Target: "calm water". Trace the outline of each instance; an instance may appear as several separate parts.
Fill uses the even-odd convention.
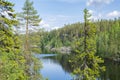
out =
[[[39,57],[43,64],[43,67],[40,72],[41,73],[43,77],[48,78],[50,80],[71,80],[73,79],[71,75],[71,69],[69,65],[69,64],[66,63],[67,59],[67,57],[53,54],[43,54],[39,55],[36,55]],[[102,75],[98,78],[95,80],[120,80],[120,64],[116,63],[115,63],[111,61],[106,60],[104,65],[106,66],[106,71],[100,74]]]
[[[54,54],[42,54],[38,57],[42,58],[40,60],[42,61],[43,67],[41,71],[40,71],[43,77],[48,78],[50,80],[71,80],[72,78],[70,74],[71,73],[69,73],[63,69],[63,68],[59,62],[55,59],[55,56],[58,56]],[[54,60],[53,58],[54,55]]]

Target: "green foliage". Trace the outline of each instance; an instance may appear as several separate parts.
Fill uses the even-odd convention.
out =
[[[41,53],[40,45],[41,45],[40,41],[42,36],[41,35],[42,30],[40,29],[36,32],[32,32],[32,30],[29,34],[29,42],[31,43],[30,46],[31,51],[37,53]]]
[[[106,69],[98,64],[103,63],[103,60],[97,56],[95,56],[96,50],[96,26],[91,23],[89,19],[90,15],[91,14],[89,14],[87,9],[85,9],[84,12],[84,27],[83,31],[84,31],[83,33],[84,35],[80,42],[80,43],[77,44],[77,47],[80,48],[80,49],[76,49],[75,50],[73,54],[74,54],[71,60],[70,61],[73,65],[74,70],[73,73],[78,75],[78,78],[84,80],[96,80],[96,77],[98,77],[100,73],[100,71],[104,71]],[[79,47],[83,47],[82,50],[80,50],[82,48]]]
[[[99,20],[89,25],[91,25],[97,29],[94,29],[93,27],[93,31],[96,30],[96,36],[95,40],[96,44],[96,55],[97,55],[103,58],[108,58],[114,60],[119,60],[120,56],[120,49],[119,45],[120,46],[119,42],[120,36],[119,37],[120,33],[120,18],[112,20]],[[53,30],[49,32],[42,31],[44,32],[40,33],[42,37],[41,38],[40,42],[41,46],[40,44],[41,50],[43,52],[47,49],[49,53],[51,48],[59,48],[64,46],[68,47],[72,47],[73,49],[73,51],[70,53],[74,53],[74,48],[75,49],[78,50],[83,51],[84,48],[82,47],[78,47],[83,45],[80,44],[84,42],[83,41],[84,37],[83,39],[84,33],[83,35],[84,29],[84,23],[76,23],[72,24],[69,24],[64,26],[64,27],[57,30]],[[91,42],[92,44],[92,40],[90,40]],[[92,31],[91,29],[90,31]],[[93,42],[94,44],[94,41]]]
[[[24,5],[23,9],[22,7],[23,11],[21,14],[21,19],[22,17],[25,21],[28,20],[29,27],[30,26],[39,26],[39,21],[40,23],[41,19],[39,19],[39,15],[37,15],[37,11],[35,10],[33,6],[33,2],[30,2],[30,0],[26,0],[24,4]]]
[[[120,51],[119,45],[120,46],[119,42],[120,36],[119,37],[120,32],[119,34],[120,30],[119,32],[120,28],[120,20],[118,19],[114,19],[116,20],[108,20],[110,21],[104,20],[100,21],[95,24],[99,24],[103,25],[98,28],[98,32],[97,36],[98,34],[97,39],[97,54],[103,57],[112,59],[112,60],[116,59],[114,60],[118,60],[120,56],[119,57]]]
[[[76,39],[79,39],[77,38],[83,35],[79,34],[81,35],[77,34],[79,33],[78,29],[79,31],[80,29],[82,28],[78,26],[83,25],[79,23],[75,23],[77,24],[65,25],[66,26],[57,30],[53,30],[49,32],[45,31],[39,32],[37,33],[41,35],[40,39],[41,38],[40,42],[40,46],[41,50],[43,53],[47,51],[50,53],[50,50],[53,48],[59,48],[64,46],[65,47],[74,46],[74,43]],[[34,34],[33,32],[32,34]]]
[[[0,11],[0,37],[1,35],[0,40],[0,79],[3,80],[26,80],[28,78],[24,72],[25,68],[25,64],[24,66],[26,60],[25,59],[23,55],[24,54],[20,52],[21,46],[20,48],[20,43],[18,37],[14,34],[13,33],[12,26],[17,24],[17,21],[14,20],[15,16],[14,15],[16,14],[11,13],[15,10],[12,9],[13,5],[13,4],[7,1],[2,0],[1,2],[0,0],[0,6],[1,4]],[[9,17],[9,18],[7,17],[3,14],[1,13],[4,13],[5,10],[6,12]]]

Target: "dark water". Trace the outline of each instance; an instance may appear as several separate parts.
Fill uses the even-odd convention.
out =
[[[72,70],[70,66],[67,62],[68,57],[60,55],[50,54],[43,54],[39,55],[36,55],[39,57],[43,64],[43,67],[41,71],[39,72],[41,73],[43,77],[48,78],[50,80],[73,80],[73,76],[71,74]],[[101,75],[98,79],[97,77],[96,80],[120,80],[120,64],[118,63],[113,62],[108,60],[105,60],[105,64],[104,64],[106,67],[106,71],[101,73]]]

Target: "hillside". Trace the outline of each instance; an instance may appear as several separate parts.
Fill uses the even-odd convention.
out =
[[[119,34],[120,36],[120,19],[115,19],[113,20],[99,20],[95,22],[94,23],[96,27],[97,31],[96,34],[97,46],[96,44],[97,48],[97,55],[104,57],[114,58],[118,58],[120,54],[120,44],[119,42],[120,38]],[[58,49],[65,48],[65,49],[70,48],[72,51],[72,49],[77,48],[77,43],[79,42],[77,42],[83,35],[84,37],[83,32],[83,23],[76,23],[72,24],[69,24],[64,26],[64,27],[57,30],[49,31],[51,32],[46,32],[42,33],[41,45],[39,46],[41,47],[43,52],[45,51],[52,52],[50,51],[56,52],[60,50]]]

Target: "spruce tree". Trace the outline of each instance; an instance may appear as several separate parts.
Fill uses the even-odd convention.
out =
[[[12,26],[17,24],[17,21],[15,19],[15,15],[17,15],[12,13],[14,12],[13,7],[14,5],[8,1],[2,0],[0,0],[0,79],[3,80],[26,80],[27,78],[26,74],[24,72],[25,67],[24,63],[25,65],[25,60],[23,55],[20,51],[20,45],[19,45],[20,43],[18,37],[13,33]]]
[[[73,69],[74,69],[73,73],[78,75],[77,77],[82,80],[96,80],[96,77],[98,77],[100,72],[100,70],[104,70],[104,67],[100,67],[99,63],[103,63],[103,60],[97,56],[95,56],[96,52],[96,26],[91,23],[90,20],[91,14],[88,13],[90,12],[86,9],[84,9],[84,24],[83,31],[83,35],[79,40],[77,43],[76,47],[77,45],[77,48],[73,51],[75,52],[71,60],[70,61],[73,65]]]

